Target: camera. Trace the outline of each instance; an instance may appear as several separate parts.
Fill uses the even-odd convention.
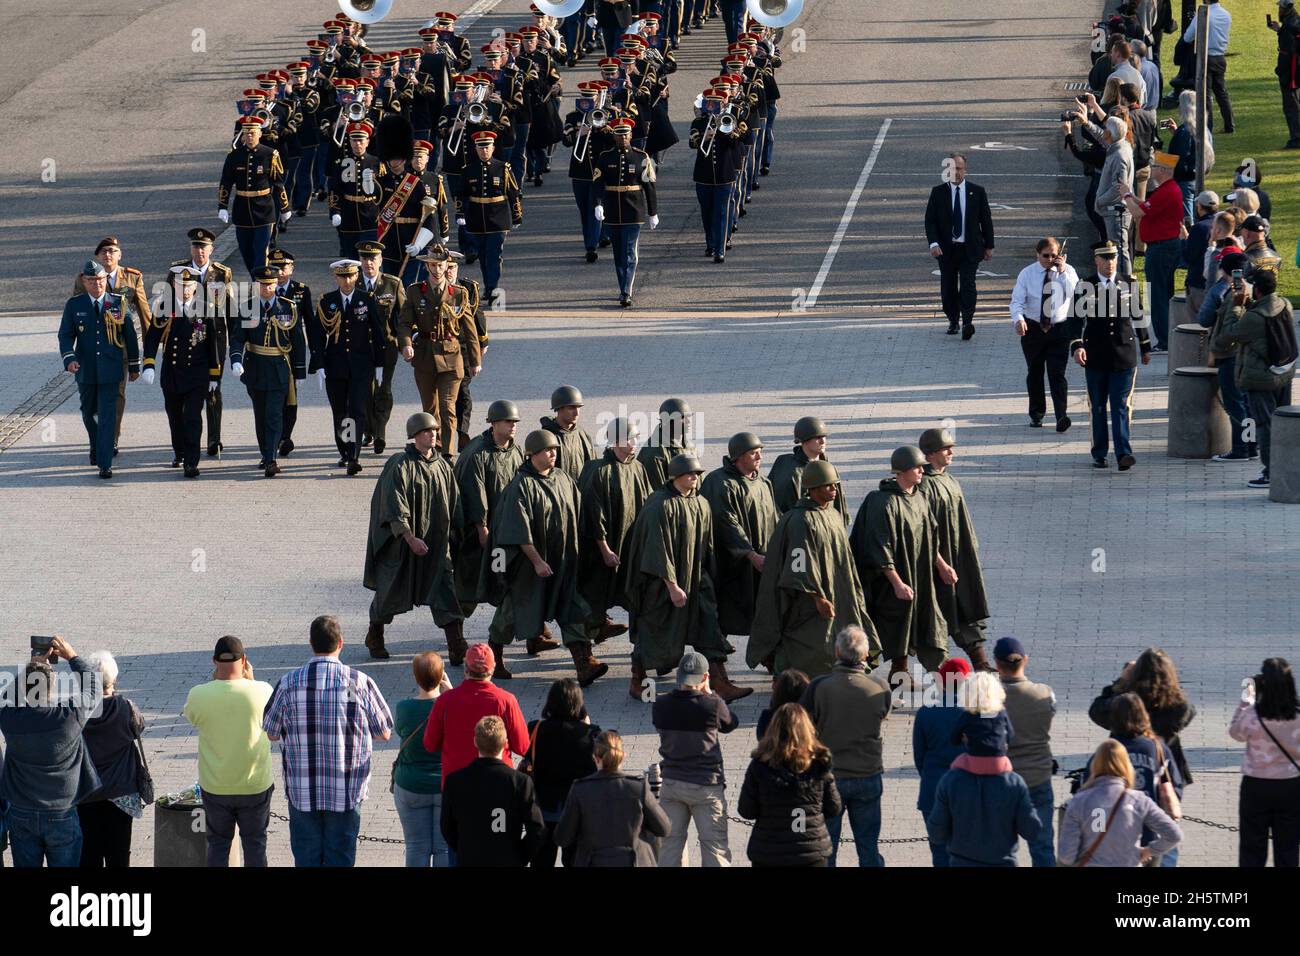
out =
[[[33,656],[43,656],[49,653],[52,644],[53,636],[36,636],[34,635],[30,637],[31,652]]]

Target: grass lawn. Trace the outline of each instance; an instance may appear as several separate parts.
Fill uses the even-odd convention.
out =
[[[1300,271],[1295,266],[1298,234],[1300,230],[1300,150],[1282,150],[1288,138],[1276,74],[1277,36],[1265,23],[1265,13],[1271,13],[1277,20],[1278,7],[1275,0],[1228,0],[1223,4],[1233,17],[1227,60],[1227,87],[1232,102],[1236,132],[1228,136],[1218,132],[1223,125],[1213,104],[1216,163],[1205,184],[1223,198],[1232,188],[1232,177],[1242,158],[1255,158],[1260,168],[1263,188],[1272,200],[1271,238],[1282,260],[1279,277],[1279,292],[1300,304]],[[1178,69],[1171,64],[1176,37],[1167,34],[1162,42],[1162,73],[1166,77],[1165,90]],[[1162,110],[1159,118],[1176,118],[1176,110]]]

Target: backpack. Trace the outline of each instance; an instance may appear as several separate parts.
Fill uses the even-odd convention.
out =
[[[1285,374],[1293,366],[1300,354],[1297,347],[1297,342],[1291,308],[1288,302],[1279,314],[1268,318],[1266,322],[1266,337],[1267,355],[1270,365],[1270,370],[1276,375]]]

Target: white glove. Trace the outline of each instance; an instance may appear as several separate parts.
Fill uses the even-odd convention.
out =
[[[440,238],[441,245],[442,244],[445,246],[449,245],[450,241],[450,236],[444,236]]]
[[[465,218],[456,218],[456,226],[465,226],[466,222]]]
[[[341,215],[337,214],[331,215],[331,225],[337,229],[341,225]]]
[[[152,366],[144,370],[141,375],[141,380],[148,385],[153,385],[155,380],[155,370]]]
[[[287,223],[291,219],[293,214],[291,210],[286,210],[280,217],[280,224],[283,225]]]
[[[325,384],[325,373],[323,369],[319,369],[316,374],[317,375],[318,385],[320,390],[324,390]]]
[[[242,377],[244,370],[242,363],[234,362],[231,366],[232,373],[237,377]]]
[[[422,227],[417,233],[412,242],[405,247],[405,252],[409,255],[417,255],[433,237],[432,231],[426,227]]]
[[[594,215],[596,220],[602,222],[604,221],[605,217],[603,206],[598,204],[594,208]]]
[[[220,383],[214,380],[209,382],[209,392],[214,393],[218,390]]]
[[[599,21],[595,16],[588,17],[587,23],[588,27],[594,29],[598,27]]]
[[[385,376],[385,371],[383,367],[379,367],[375,369],[376,373],[376,377],[378,384],[383,385]]]
[[[651,229],[652,230],[656,229],[659,223],[659,218],[656,214],[650,216],[647,221]]]
[[[229,211],[223,208],[218,210],[218,219],[224,224],[229,224]]]

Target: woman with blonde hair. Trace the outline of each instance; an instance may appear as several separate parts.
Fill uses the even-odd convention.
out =
[[[831,844],[825,821],[842,813],[842,803],[832,775],[830,749],[820,742],[810,716],[800,704],[786,703],[777,708],[762,740],[752,754],[738,800],[739,816],[756,822],[746,850],[753,866],[803,866],[824,867],[831,854]]]
[[[1087,781],[1067,805],[1058,840],[1058,861],[1065,866],[1136,867],[1175,848],[1182,839],[1181,829],[1149,796],[1134,788],[1135,774],[1128,753],[1119,741],[1110,738],[1099,745],[1092,758]],[[1156,837],[1145,847],[1138,846],[1145,827]]]

